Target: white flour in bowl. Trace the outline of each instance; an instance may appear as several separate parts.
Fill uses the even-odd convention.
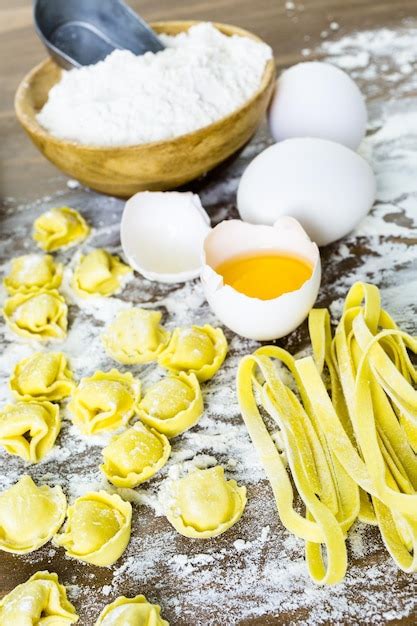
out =
[[[124,146],[170,139],[206,126],[229,114],[246,102],[259,89],[266,62],[273,56],[270,46],[242,36],[226,36],[209,23],[201,23],[174,37],[162,35],[161,38],[166,47],[163,51],[137,56],[126,50],[116,50],[102,62],[63,73],[62,80],[50,90],[48,100],[37,117],[38,122],[56,137],[81,143],[102,146]]]

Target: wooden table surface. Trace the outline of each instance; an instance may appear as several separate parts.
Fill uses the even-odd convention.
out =
[[[148,20],[169,19],[199,19],[233,23],[253,31],[262,37],[273,47],[278,67],[288,66],[302,59],[302,49],[306,47],[313,49],[321,42],[321,34],[333,20],[340,25],[339,31],[327,35],[332,40],[356,30],[399,26],[405,18],[417,18],[417,0],[307,0],[296,2],[295,10],[289,10],[284,0],[186,0],[182,3],[177,0],[131,0],[130,4]],[[0,119],[1,197],[6,216],[0,229],[0,257],[4,259],[23,248],[24,240],[20,235],[13,241],[15,224],[12,208],[30,202],[30,208],[24,215],[28,230],[33,217],[40,212],[36,200],[61,194],[64,200],[67,178],[46,161],[31,144],[18,125],[13,112],[13,96],[19,82],[27,71],[46,55],[33,29],[30,0],[0,0],[0,76],[1,84]],[[93,590],[111,581],[111,572],[94,568],[93,580],[89,582],[87,569],[63,558],[61,553],[50,555],[44,548],[37,562],[3,554],[0,559],[0,596],[7,592],[38,569],[47,567],[58,572],[64,583],[91,584]],[[186,582],[176,577],[161,581],[159,576],[148,575],[141,590],[154,599],[166,596],[168,607],[165,614],[173,626],[204,626],[209,623],[216,626],[227,626],[233,622],[223,613],[221,605],[200,608],[189,603],[182,617],[174,610],[176,597],[172,586],[176,585],[187,595]],[[255,617],[243,619],[238,624],[262,626],[295,623],[335,623],[311,617],[308,611],[295,606],[290,610],[258,610]],[[255,503],[262,503],[262,519],[275,530],[278,524],[268,486],[263,483],[248,490]],[[403,602],[415,605],[415,579],[398,574],[393,581]],[[152,533],[168,533],[166,521],[145,512],[140,531],[148,540]],[[88,219],[97,220],[97,196],[83,192],[76,192],[71,198],[82,206]],[[168,295],[163,288],[153,290],[141,283],[127,298],[150,302]],[[345,267],[327,262],[335,248],[323,252],[327,286],[337,281]],[[81,592],[81,600],[88,602],[88,609],[80,610],[82,626],[92,626],[97,615],[94,602]],[[210,193],[202,182],[193,187],[206,193],[211,216],[216,221],[224,215],[220,200],[210,207]],[[117,201],[103,199],[104,210],[108,206],[109,224],[117,223],[122,205]],[[366,619],[349,616],[348,607],[337,623],[368,623]],[[417,613],[411,608],[408,617],[387,619],[391,623],[415,623]],[[351,253],[359,258],[365,250],[363,240],[349,244]],[[219,553],[238,536],[232,534],[216,541]],[[325,285],[321,295],[320,303],[329,304],[332,290]],[[375,563],[387,556],[381,544],[371,557]],[[138,592],[134,584],[127,580],[121,588],[124,593]],[[175,544],[179,552],[186,553],[188,543],[179,537]],[[259,511],[254,504],[247,513],[254,525]],[[234,199],[226,193],[224,202],[232,212]],[[300,347],[305,339],[304,330],[292,345]],[[354,587],[355,594],[365,593],[362,601],[366,603],[366,590]],[[117,246],[113,229],[111,239],[104,244]],[[353,557],[354,566],[360,566],[362,559]],[[0,471],[7,472],[7,459],[1,467]],[[272,548],[279,551],[281,538]],[[9,467],[18,467],[12,458]]]
[[[283,0],[188,0],[181,2],[175,0],[131,0],[130,4],[148,20],[179,19],[195,19],[220,21],[235,24],[254,31],[272,46],[279,66],[286,66],[301,60],[301,50],[306,47],[305,34],[309,35],[308,47],[312,47],[320,41],[320,35],[332,21],[338,22],[342,28],[332,37],[338,37],[357,28],[370,28],[399,24],[404,17],[417,16],[417,3],[413,0],[307,0],[295,3],[299,8],[289,17]],[[30,0],[0,0],[0,75],[1,85],[0,108],[1,138],[0,148],[1,172],[1,196],[28,199],[55,192],[63,182],[59,172],[45,161],[21,131],[15,118],[13,107],[14,93],[19,82],[29,69],[45,57],[45,52],[32,27],[31,4]]]

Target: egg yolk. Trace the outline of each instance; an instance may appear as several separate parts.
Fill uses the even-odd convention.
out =
[[[237,291],[250,297],[266,300],[275,298],[283,294],[297,290],[311,277],[313,268],[307,260],[299,257],[273,251],[262,251],[258,252],[250,252],[231,257],[214,269],[223,277],[224,283],[232,287]]]

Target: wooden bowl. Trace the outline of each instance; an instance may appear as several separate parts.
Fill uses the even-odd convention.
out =
[[[143,190],[162,190],[173,189],[194,179],[210,170],[241,148],[253,135],[267,108],[273,90],[275,75],[275,65],[273,60],[268,61],[261,84],[257,92],[242,106],[224,118],[199,130],[172,139],[138,145],[115,147],[85,145],[56,138],[40,126],[36,119],[36,115],[46,102],[50,88],[60,79],[61,68],[48,58],[29,72],[18,87],[15,98],[15,107],[17,118],[33,142],[47,159],[64,172],[89,187],[107,194],[126,197]],[[155,31],[173,35],[186,30],[197,21],[168,21],[151,24]],[[238,34],[260,41],[258,37],[240,28],[223,24],[215,24],[218,29],[228,35]]]

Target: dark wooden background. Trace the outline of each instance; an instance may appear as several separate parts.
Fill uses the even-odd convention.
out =
[[[328,34],[335,39],[355,30],[399,25],[404,18],[417,18],[417,0],[297,0],[295,10],[288,12],[285,0],[167,0],[129,0],[129,4],[148,20],[169,19],[197,19],[227,22],[242,26],[258,34],[273,47],[278,67],[290,65],[302,59],[301,50],[306,47],[313,48],[321,41],[320,36],[323,30],[328,30],[330,22],[335,21],[341,26],[338,32]],[[46,161],[30,143],[16,121],[13,108],[13,98],[18,83],[31,68],[45,57],[45,52],[33,29],[30,0],[0,0],[0,197],[6,205],[30,202],[63,189],[67,178]],[[0,553],[0,596],[33,573],[33,566]],[[303,623],[304,614],[262,617],[241,623],[262,626],[286,623]],[[55,570],[61,576],[70,568],[82,569],[76,564],[62,559]],[[403,577],[401,584],[409,585],[409,578]],[[402,623],[416,623],[407,619]],[[227,621],[223,621],[221,626],[227,626]]]
[[[417,0],[296,0],[296,8],[289,17],[283,0],[130,0],[129,4],[148,20],[169,19],[188,19],[215,20],[239,25],[255,32],[266,40],[273,48],[279,66],[289,65],[301,59],[301,50],[306,47],[312,47],[320,41],[320,34],[333,19],[341,25],[340,30],[331,36],[337,37],[356,29],[399,24],[404,17],[417,16]],[[17,85],[28,70],[45,56],[45,52],[32,27],[31,0],[0,0],[0,155],[1,167],[0,194],[4,197],[12,197],[19,200],[29,200],[56,191],[62,183],[62,178],[58,171],[43,158],[25,137],[14,116],[13,99]],[[307,43],[304,38],[307,32],[311,39]]]

